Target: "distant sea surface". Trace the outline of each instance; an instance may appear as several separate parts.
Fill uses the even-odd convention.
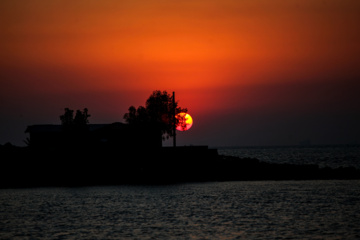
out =
[[[360,169],[360,145],[334,145],[330,146],[303,146],[269,147],[228,147],[218,148],[218,153],[223,155],[234,156],[242,158],[255,158],[263,162],[276,163],[303,164],[315,164],[321,167],[329,167],[333,168],[342,167],[347,167],[352,166]]]
[[[325,181],[250,181],[194,183],[160,186],[118,186],[71,188],[0,189],[0,239],[360,239],[360,180],[327,180]]]

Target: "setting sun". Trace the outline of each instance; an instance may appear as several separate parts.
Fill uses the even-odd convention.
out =
[[[179,122],[176,128],[176,129],[180,131],[184,131],[188,130],[192,127],[193,123],[192,117],[187,113],[186,113],[183,112],[176,115],[176,118],[179,119]]]

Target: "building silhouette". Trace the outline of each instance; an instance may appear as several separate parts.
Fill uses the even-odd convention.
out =
[[[148,126],[143,126],[126,124],[118,122],[116,122],[109,124],[87,124],[85,128],[68,130],[62,125],[45,124],[28,126],[24,133],[29,133],[29,146],[33,148],[54,148],[70,146],[73,147],[83,146],[100,147],[107,147],[123,149],[139,147],[142,148],[157,148],[162,147],[162,138],[161,131]]]

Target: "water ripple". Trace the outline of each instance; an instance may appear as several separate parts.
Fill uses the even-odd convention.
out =
[[[6,239],[198,239],[356,239],[360,237],[360,228],[357,223],[360,222],[360,181],[272,181],[270,182],[236,182],[188,184],[165,186],[130,186],[75,188],[4,189],[0,191],[0,239]]]

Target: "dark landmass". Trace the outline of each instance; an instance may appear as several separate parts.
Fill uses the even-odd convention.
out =
[[[225,181],[272,180],[300,180],[335,179],[360,179],[360,170],[353,167],[327,168],[320,168],[316,165],[277,164],[262,162],[256,159],[248,158],[241,158],[218,155],[216,149],[209,149],[205,146],[187,147],[166,147],[151,149],[138,148],[118,149],[107,147],[78,148],[34,149],[27,147],[18,147],[8,144],[0,147],[1,168],[0,188],[53,187],[51,186],[66,187],[132,184],[169,184],[187,182]]]

